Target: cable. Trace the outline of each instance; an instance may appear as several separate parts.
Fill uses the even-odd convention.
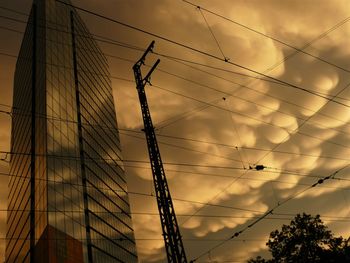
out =
[[[322,177],[311,174],[298,173],[296,171],[282,170],[275,168],[269,167],[265,167],[265,168],[269,169],[273,169],[277,171],[273,171],[269,170],[267,172],[266,170],[260,171],[256,170],[261,173],[278,173],[284,175],[294,175],[298,176],[307,177],[322,178]],[[195,172],[182,171],[178,171],[176,172],[204,175],[222,177],[232,178],[236,178],[240,180],[251,180],[251,179],[252,178],[235,177],[227,175],[212,174]],[[247,170],[247,168],[245,168],[235,167],[235,170]],[[224,167],[222,166],[213,166],[220,169],[224,169]],[[263,180],[263,179],[259,181],[263,181],[272,182],[270,181],[272,180]],[[350,182],[350,179],[336,179],[339,180],[349,180]],[[136,137],[136,138],[144,140],[144,138]],[[281,181],[272,181],[273,182],[283,182]],[[171,170],[167,169],[167,171],[173,171],[175,170]],[[250,169],[250,171],[255,171],[254,169]],[[302,184],[296,184],[299,185],[304,185]],[[252,179],[252,180],[256,180],[257,179]],[[295,186],[295,183],[291,183],[294,184]],[[136,167],[139,168],[141,167]]]
[[[262,94],[265,96],[273,97],[274,99],[274,96],[268,95],[251,88],[238,83],[233,82],[234,84],[250,89],[254,91]],[[161,72],[175,76],[183,79],[187,81],[191,81],[182,77],[172,73],[167,72],[163,70],[160,70]],[[120,46],[130,48],[133,46],[124,43],[122,44],[119,44],[123,42],[118,42],[117,45]],[[241,98],[237,96],[235,96],[237,98],[244,101],[252,103],[254,102],[247,100]],[[214,89],[214,90],[225,93],[226,95],[233,96],[233,94],[229,94],[224,92],[220,90]],[[111,55],[106,54],[104,55],[109,56],[117,58],[117,59],[121,59],[120,57],[116,57]],[[202,84],[196,83],[202,86],[213,89],[213,88],[207,86]],[[124,80],[128,81],[129,80],[113,77],[111,78]],[[69,33],[69,32],[53,29],[54,30],[60,31],[65,33]],[[301,107],[301,106],[285,101],[285,102]],[[288,114],[278,110],[276,111],[279,112],[283,114]],[[258,105],[262,107],[266,107],[266,106],[258,104],[254,104]],[[13,55],[3,54],[9,56],[16,57]],[[282,84],[274,81],[272,81],[273,83],[280,84]],[[331,96],[327,94],[326,94],[322,94],[325,96]],[[320,115],[323,115],[328,117],[330,117],[326,115],[321,113]],[[138,51],[142,50],[141,48],[137,48]],[[91,38],[84,35],[84,36],[81,37]],[[106,42],[110,44],[116,44],[114,43]],[[261,80],[265,80],[266,79],[257,78]],[[306,109],[310,111],[313,111],[307,108]],[[19,21],[24,23],[26,23],[23,21]],[[11,29],[5,28],[9,30]],[[24,32],[20,32],[18,33],[22,33]],[[168,57],[169,59],[169,56],[165,56]],[[301,108],[305,108],[306,107],[303,107]],[[17,31],[16,31],[14,32],[19,32]],[[97,39],[96,39],[94,40],[99,40]]]
[[[220,169],[231,170],[247,170],[241,167],[226,166],[214,165],[210,165],[190,163],[166,162],[162,164],[173,166],[195,167],[200,168]],[[86,159],[86,161],[119,161],[125,163],[134,163],[149,164],[149,160],[131,160],[127,159],[123,160],[111,158],[99,158],[91,157]],[[265,167],[268,169],[273,169],[276,171],[258,171],[264,173],[264,172],[269,173],[279,173],[293,175],[297,175],[305,177],[309,177],[322,178],[322,177],[310,174],[300,173],[293,171],[285,170],[281,170],[276,168],[270,167]],[[53,158],[65,160],[80,160],[79,156],[64,155],[50,154],[40,154],[36,153],[35,156]],[[20,152],[0,151],[0,153],[4,154],[17,155],[32,156],[31,153]],[[137,167],[123,164],[123,166],[127,167],[138,168],[147,168],[145,167]],[[341,178],[336,180],[350,181],[350,179]],[[238,159],[237,162],[241,162]],[[177,171],[175,170],[169,170],[172,171]],[[189,172],[187,171],[181,171],[184,172]]]
[[[205,152],[197,151],[184,147],[182,147],[175,145],[167,143],[161,142],[163,145],[163,143],[168,145],[169,146],[180,148],[182,148],[186,150],[190,150],[196,152],[203,153]],[[52,118],[52,119],[57,120],[62,121],[60,120],[64,121],[71,122],[77,123],[76,122],[67,120],[64,120],[56,118]],[[216,157],[227,158],[223,156],[222,156],[218,156]],[[10,114],[10,112],[0,111],[0,112],[4,112]],[[45,117],[43,118],[50,119],[51,119],[50,117]],[[266,150],[267,152],[271,152],[271,150]],[[235,161],[240,162],[240,160],[236,159],[238,160],[234,160]],[[232,160],[234,159],[230,158],[230,160]],[[100,125],[96,125],[99,126],[100,128]],[[85,123],[84,125],[86,125]],[[115,130],[114,128],[113,130]],[[139,139],[141,139],[140,137]],[[315,157],[317,157],[316,155]],[[68,158],[67,156],[66,158]],[[70,156],[69,158],[71,158]],[[338,157],[337,159],[339,159]]]
[[[224,244],[229,241],[237,237],[247,230],[251,228],[269,215],[274,213],[274,209],[275,210],[289,201],[294,199],[302,194],[307,191],[315,187],[320,184],[324,183],[324,181],[328,180],[335,177],[338,173],[344,170],[350,166],[350,164],[348,164],[337,170],[331,174],[317,181],[317,182],[310,186],[304,189],[285,199],[281,202],[280,202],[268,211],[263,214],[262,216],[255,220],[250,224],[246,226],[239,231],[235,232],[232,236],[216,245],[207,251],[203,253],[196,257],[192,260],[189,262],[196,262],[198,259],[216,249]]]
[[[171,135],[161,134],[157,134],[157,137],[161,137],[173,139],[199,143],[225,147],[234,149],[239,148],[247,150],[262,151],[269,151],[272,149],[259,148],[255,147],[239,146],[222,143],[218,142],[208,141],[190,138]],[[350,158],[347,158],[332,156],[316,155],[304,153],[297,153],[285,151],[281,151],[277,150],[272,152],[276,153],[292,155],[310,157],[325,159],[332,159],[337,160],[350,161]],[[118,128],[119,131],[132,132],[132,133],[143,134],[143,132],[131,129],[123,128]],[[120,133],[125,135],[127,134],[125,133]]]
[[[167,165],[191,167],[209,168],[216,169],[242,170],[241,169],[243,168],[237,167],[227,166],[205,165],[199,164],[183,163],[163,162],[163,164]],[[92,160],[96,161],[100,160],[101,161],[120,161],[128,163],[144,163],[148,165],[149,161],[143,160],[122,160],[110,158],[86,158],[86,161]],[[60,155],[50,154],[35,154],[35,156],[44,156],[50,158],[56,158],[66,160],[80,160],[79,156]],[[4,151],[0,151],[0,153],[14,155],[19,155],[32,156],[32,153],[16,152]],[[241,162],[238,159],[237,162]]]
[[[59,2],[60,2],[60,1],[59,0]]]
[[[37,114],[38,117],[40,117],[57,121],[62,121],[70,123],[78,123],[75,121],[66,120],[54,117],[47,116],[42,114]],[[181,96],[185,96],[186,98],[190,98],[197,101],[204,103],[202,104],[206,104],[206,103],[200,100],[181,94],[160,87],[156,85],[152,86]],[[14,112],[4,111],[0,110],[0,113],[4,113],[9,115],[14,114],[19,114],[26,115],[26,114],[21,112]],[[319,138],[316,136],[314,136],[300,132],[297,132],[300,134],[311,138],[316,139],[323,141],[323,139]],[[350,148],[349,147],[339,143],[333,142],[329,140],[325,142],[332,144],[346,148]],[[235,112],[232,111],[225,108],[214,105],[216,108],[233,113],[241,115],[239,113]],[[266,122],[263,122],[266,124],[280,128],[282,127]],[[96,125],[96,126],[104,128],[111,129],[115,130],[115,128],[105,127],[101,125]],[[246,115],[243,115],[248,118],[252,118],[255,120],[259,121],[260,120]],[[235,161],[240,162],[240,160],[230,158],[230,159]],[[173,146],[179,148],[181,148],[181,147],[172,145]],[[84,123],[83,125],[90,125],[85,123]],[[287,132],[290,134],[294,134],[296,133],[291,133]],[[273,150],[269,150],[273,153]],[[31,114],[27,114],[29,116]],[[219,156],[217,157],[221,157],[223,156]],[[186,147],[182,147],[183,148],[185,148]]]
[[[157,88],[182,97],[196,101],[201,103],[218,109],[236,114],[256,121],[261,123],[268,124],[266,125],[277,127],[282,129],[288,133],[288,135],[296,134],[294,129],[292,132],[291,132],[283,127],[262,120],[254,117],[252,117],[246,114],[226,109],[226,108],[211,104],[211,103],[203,101],[187,95],[169,90],[170,89],[163,88],[157,85],[153,85],[153,87]],[[324,140],[316,136],[311,135],[298,131],[298,134],[323,141]],[[346,148],[350,148],[349,147],[342,144],[330,141],[325,141],[328,143],[332,144]],[[306,119],[304,119],[304,122],[309,121],[310,117]],[[346,88],[348,87],[346,86],[341,92]],[[2,113],[6,113],[4,112],[2,111]]]
[[[252,104],[258,107],[264,108],[270,110],[274,110],[272,111],[277,112],[283,115],[290,116],[297,119],[298,120],[305,121],[305,119],[299,117],[283,111],[266,106],[262,104],[257,103],[248,99],[245,99],[240,96],[233,95],[236,93],[231,93],[223,91],[205,84],[200,83],[183,77],[169,72],[164,72],[163,70],[160,72],[163,72],[167,74],[172,75],[177,78],[184,80],[202,87],[215,91],[228,96],[233,97],[243,102]],[[318,126],[326,127],[325,125],[321,123],[315,122]],[[339,132],[344,133],[344,131],[339,130],[335,128],[331,128],[329,129],[334,129],[338,131]],[[242,85],[241,86],[245,88],[252,89],[250,88],[246,86]],[[345,134],[350,134],[350,133],[345,132]],[[240,84],[235,83],[236,85],[240,85]],[[329,116],[325,115],[329,118],[331,117]],[[165,126],[161,126],[162,129]],[[271,96],[263,94],[266,96]],[[256,91],[254,89],[253,88],[252,90]]]
[[[284,113],[280,112],[283,114],[286,114]],[[229,95],[232,96],[232,95],[233,94]],[[119,77],[118,79],[120,79]],[[251,103],[253,103],[252,101]],[[265,107],[264,105],[263,107]],[[341,130],[340,132],[342,132]],[[249,100],[249,102],[250,102],[250,101]],[[338,129],[338,131],[339,131],[339,130]]]
[[[289,86],[284,84],[277,81],[270,80],[255,76],[246,74],[239,72],[216,67],[189,60],[174,57],[161,53],[153,52],[153,54],[175,61],[179,63],[182,61],[197,65],[230,73],[246,77],[255,79],[272,83],[285,86]],[[77,35],[84,38],[91,39],[96,41],[113,45],[130,49],[137,51],[144,51],[142,48],[129,44],[122,42],[109,38],[90,33],[92,37],[87,36],[83,35]],[[21,34],[24,34],[24,32],[6,27],[0,26],[0,30],[1,29]],[[7,19],[26,24],[32,24],[25,21],[23,21],[6,17],[0,15],[0,19],[1,18]],[[71,34],[70,32],[50,27],[46,27],[50,30],[59,32],[64,33]],[[106,53],[102,53],[106,56],[115,58],[125,60],[125,59]],[[316,92],[320,94],[327,96],[327,94]],[[132,63],[135,61],[126,60]],[[157,68],[156,70],[161,71],[163,70]],[[51,39],[47,41],[52,41]],[[347,98],[343,100],[348,100]],[[37,26],[40,27],[42,26]]]
[[[157,136],[167,138],[182,140],[200,143],[226,147],[233,148],[237,147],[243,149],[249,150],[264,151],[271,151],[271,149],[266,149],[254,147],[242,147],[234,146],[222,143],[216,142],[205,141],[191,138],[187,138],[183,137],[166,135],[162,134],[157,134]],[[273,152],[276,153],[287,154],[301,156],[312,157],[326,159],[342,160],[349,161],[350,159],[346,158],[331,156],[315,155],[304,153],[295,153],[291,152],[274,150]],[[36,116],[45,118],[49,120],[60,121],[70,123],[78,123],[75,121],[71,121],[71,120],[54,117],[48,116],[41,114],[36,114]],[[143,132],[135,130],[122,128],[114,129],[116,128],[100,125],[95,125],[97,126],[111,130],[120,131],[132,132],[140,134],[143,134]],[[21,112],[16,112],[0,110],[0,113],[4,113],[10,115],[14,114],[18,114],[30,116],[30,114],[25,114],[23,110],[15,108]],[[1,105],[12,109],[12,106],[5,104],[0,104]],[[82,125],[88,125],[86,122]],[[342,145],[337,145],[346,147],[348,146]],[[238,159],[234,161],[239,161]],[[176,145],[170,145],[175,146]]]
[[[267,152],[263,157],[259,158],[258,162],[257,163],[261,162],[264,158],[270,154],[281,145],[285,142],[286,142],[290,135],[301,134],[300,129],[303,126],[314,116],[312,115],[310,115],[303,123],[293,130],[291,134],[289,134],[279,143],[270,150],[272,151]],[[211,201],[216,199],[217,198],[237,181],[239,179],[235,179],[230,183],[223,189],[214,196],[211,200]],[[335,97],[341,93],[350,86],[350,83],[349,83],[334,96]],[[318,112],[319,112],[332,100],[328,100],[327,102],[320,107],[317,111]],[[202,207],[198,209],[197,209],[194,214],[198,213],[203,207]],[[243,177],[247,172],[243,173],[238,177],[239,178]],[[184,223],[188,220],[186,220],[182,223]]]
[[[259,90],[252,88],[246,85],[244,85],[222,77],[212,73],[208,71],[203,70],[197,67],[192,66],[182,62],[175,59],[171,59],[174,61],[181,64],[198,71],[202,72],[206,74],[217,78],[236,85],[239,87],[251,90],[252,91],[267,97],[271,97],[272,98],[296,107],[315,113],[315,111],[308,108],[289,101],[273,95],[259,91]],[[336,116],[330,116],[326,114],[322,113],[318,114],[329,118],[334,119],[345,124],[349,124],[348,123],[335,117]],[[224,69],[208,66],[210,65],[200,64],[201,66],[213,68],[219,70],[224,70]],[[333,97],[336,95],[317,92],[320,94],[326,96]],[[349,99],[337,96],[336,98],[339,99],[346,100],[344,101],[349,101]],[[200,85],[202,85],[197,82],[193,82],[193,81],[189,79],[185,79],[183,80],[189,81],[196,84]],[[281,85],[281,83],[273,82],[271,83],[273,83]],[[236,93],[237,92],[234,93],[229,95],[228,97],[234,96],[232,95]],[[265,79],[257,78],[257,80],[263,80]],[[189,60],[188,63],[192,63]],[[220,99],[216,100],[220,102]],[[179,78],[183,79],[181,76]]]
[[[264,211],[250,209],[238,207],[229,206],[225,205],[213,204],[209,204],[209,206],[214,207],[240,211],[246,212],[255,213],[262,215],[264,214]],[[57,184],[66,184],[72,186],[77,186],[82,187],[83,185],[82,184],[67,182],[61,181],[63,182],[58,182],[53,180],[40,178],[38,178],[35,180],[46,182]],[[156,198],[156,196],[152,194],[138,192],[132,191],[127,191],[128,195],[134,195],[139,196]],[[197,200],[192,200],[177,198],[171,198],[176,201],[189,203],[194,204],[204,204],[204,202],[196,201]],[[102,187],[99,188],[99,189],[107,191],[121,192],[125,192],[125,191],[121,190]],[[0,175],[7,176],[11,176],[26,179],[30,179],[29,177],[25,177],[16,175],[12,175],[7,173],[4,173],[0,172]],[[279,216],[295,216],[295,214],[291,213],[273,213],[274,215]],[[346,217],[333,217],[328,215],[324,215],[324,217],[333,218],[338,218],[343,219]],[[196,215],[195,215],[189,214],[188,217],[198,216]],[[93,186],[87,185],[87,188],[94,188]],[[331,179],[336,179],[334,178],[328,178]]]
[[[256,30],[250,28],[231,19],[231,22],[235,23],[245,28],[254,32],[262,35],[282,44],[283,44],[293,49],[299,53],[300,52],[325,62],[333,66],[348,72],[350,72],[350,71],[344,68],[329,62],[312,54],[308,53],[302,49],[297,48],[293,46],[275,38],[268,36],[267,35]],[[248,75],[247,75],[243,73],[230,71],[232,73],[237,74],[248,77],[257,78],[266,81],[270,81],[272,80],[262,79],[256,76]],[[29,16],[28,14],[21,12],[19,12],[16,10],[3,7],[0,6],[0,9],[4,9],[16,13],[27,16]],[[198,6],[191,3],[187,1],[183,1],[191,4],[197,8],[202,9],[206,11],[215,15],[219,15],[203,7]],[[337,28],[343,24],[341,23],[346,23],[345,19],[336,25]],[[107,37],[99,36],[94,34],[90,34],[97,37],[105,38]],[[24,21],[16,20],[16,22],[27,23]],[[221,18],[228,20],[226,17],[221,16]],[[142,49],[138,47],[134,46],[135,47],[139,50],[141,51]],[[53,24],[59,25],[61,24],[55,23],[50,23]],[[109,37],[109,40],[115,41],[117,40],[110,39]],[[277,84],[277,83],[281,84],[282,83],[276,82],[272,82]],[[204,66],[211,67],[210,65],[206,65]],[[305,48],[311,44],[308,44],[304,49]],[[350,16],[349,18],[346,19],[350,19]],[[5,18],[7,17],[2,17]],[[13,18],[8,18],[11,19]],[[118,42],[121,43],[123,42]]]
[[[242,178],[235,177],[231,175],[226,175],[200,172],[196,171],[195,172],[191,171],[187,171],[167,168],[166,171],[169,172],[173,172],[179,174],[176,176],[188,174],[206,176],[224,178],[237,178],[238,180],[264,182],[280,184],[286,184],[296,186],[310,186],[310,184],[304,183],[299,183],[279,180],[275,180],[258,178],[250,178],[252,177],[246,178],[242,177]],[[277,173],[283,175],[291,175],[306,178],[313,178],[322,179],[322,177],[317,175],[307,174],[300,174],[289,171],[259,171],[259,173],[268,174],[272,174]],[[128,165],[124,165],[125,168],[144,169],[151,170],[151,168],[147,167]],[[347,188],[327,186],[320,186],[322,188],[335,189],[346,190],[350,190]],[[342,178],[330,178],[337,181],[341,181],[350,182],[350,179]],[[241,168],[237,167],[236,171],[237,170],[244,170]],[[219,167],[219,169],[224,169],[223,167]],[[20,177],[22,176],[17,176]]]
[[[202,214],[198,215],[195,215],[195,217],[204,218],[221,218],[242,219],[249,219],[260,218],[257,216],[247,216],[225,215],[217,215]],[[350,216],[328,216],[320,215],[323,221],[336,222],[350,222]],[[264,219],[271,220],[291,220],[297,215],[290,213],[287,218],[284,214],[278,217],[267,217]],[[159,216],[159,213],[153,212],[131,212],[127,215],[155,216]],[[95,211],[91,210],[91,212],[98,214],[119,214],[123,215],[126,212],[118,211]],[[0,209],[0,212],[29,212],[34,210],[28,209]],[[47,209],[34,209],[35,212],[58,213],[52,205],[48,205],[51,206]],[[81,214],[86,212],[83,209],[79,210],[71,210],[67,209],[63,210],[59,210],[59,214],[60,213],[76,213]],[[191,214],[177,214],[177,217],[185,217],[192,216]],[[215,241],[223,241],[224,239],[219,240],[215,239],[209,239]],[[196,240],[201,240],[199,239],[193,239]],[[278,214],[273,214],[276,215]],[[208,239],[203,239],[206,240]]]
[[[254,104],[255,105],[259,107],[267,108],[268,109],[272,109],[272,108],[254,102],[246,99],[244,99],[234,95],[235,94],[225,92],[197,82],[184,78],[178,75],[163,71],[163,72],[177,77],[201,86],[221,93],[227,95],[231,97],[233,96],[238,99],[245,102]],[[276,111],[275,112],[289,116],[295,117],[296,119],[304,121],[305,119],[300,118],[290,114],[277,110],[273,109]],[[135,82],[133,81],[128,79],[112,76],[106,76],[115,79],[131,82]],[[339,130],[335,128],[330,128],[342,133],[348,134],[350,134],[343,131]],[[52,64],[46,63],[46,64],[55,66],[59,67],[63,67],[59,65]],[[96,73],[92,72],[81,70],[84,72],[95,74]],[[318,123],[316,124],[324,127],[327,127],[322,124]],[[234,113],[234,111],[230,110],[229,111]],[[68,67],[64,67],[64,68],[70,69]],[[154,86],[158,88],[160,87],[158,86]],[[249,115],[243,115],[246,117]],[[254,120],[258,120],[255,117]],[[165,126],[161,126],[162,129]],[[279,126],[278,126],[276,127],[283,128]],[[165,90],[168,91],[169,93],[169,90]]]
[[[228,175],[224,175],[218,174],[200,172],[196,171],[196,172],[173,169],[166,168],[166,172],[173,172],[178,173],[178,175],[190,174],[195,175],[210,176],[214,177],[227,178],[233,178],[239,180],[266,182],[282,184],[287,184],[297,186],[310,186],[309,184],[303,183],[298,183],[279,180],[275,180],[256,178],[241,178]],[[286,171],[280,170],[282,171],[259,171],[259,173],[273,174],[276,173],[283,175],[290,175],[307,178],[313,178],[322,179],[322,177],[317,175],[309,174],[302,174],[291,171]],[[150,170],[152,168],[147,167],[128,165],[123,164],[123,167],[127,168],[142,169],[146,169]],[[322,188],[334,189],[349,190],[346,188],[326,186],[322,186]],[[350,181],[350,179],[342,178],[338,178],[333,180],[342,181]],[[216,166],[210,168],[226,169],[226,167],[220,167]],[[234,170],[245,170],[242,168],[238,167]],[[14,176],[17,177],[22,177],[20,176]],[[63,182],[58,182],[61,183]]]
[[[209,200],[212,201],[216,199],[224,192],[235,183],[238,179],[243,177],[247,172],[243,172],[238,178],[236,178],[224,188],[217,193],[214,197]],[[281,142],[271,149],[271,151],[267,152],[263,157],[259,158],[258,162],[262,161],[262,160],[276,149],[281,145],[288,139],[289,135],[285,137]],[[307,118],[304,122],[293,131],[292,134],[301,133],[299,132],[301,127],[306,124],[307,121],[313,117],[312,114],[311,116]],[[202,207],[201,207],[194,212],[194,214],[196,214],[202,210],[205,206],[204,206]],[[350,84],[349,84],[346,86],[341,90],[337,93],[339,94],[345,90]],[[328,100],[318,111],[319,111],[326,106],[329,102]],[[190,217],[186,220],[181,223],[183,224],[188,220],[190,219]],[[257,221],[258,222],[264,218],[262,218]]]
[[[206,24],[208,29],[210,32],[218,47],[225,61],[228,60],[228,59],[223,52],[223,51],[218,41],[207,20],[204,15],[199,6],[197,6],[197,10],[198,9]]]
[[[128,241],[132,240],[139,241],[161,241],[165,239],[161,238],[135,238],[131,239],[123,238],[108,238],[109,240],[120,241]],[[182,240],[193,242],[215,242],[223,240],[221,239],[214,239],[194,238],[182,238]],[[266,240],[260,239],[241,239],[239,240],[234,240],[237,242],[261,242]],[[12,239],[21,240],[28,240],[30,239],[19,237],[14,237],[10,238],[4,237],[0,237],[0,240],[14,240]],[[68,240],[65,238],[42,238],[39,240]],[[91,240],[103,240],[105,241],[107,239],[101,238],[91,238]],[[87,239],[84,238],[74,238],[74,239],[83,241]]]
[[[198,49],[176,41],[166,37],[156,34],[134,26],[125,23],[111,18],[80,7],[64,2],[60,0],[55,0],[55,1],[74,8],[83,12],[123,26],[145,34],[152,36],[170,43],[200,54],[220,61],[225,62],[232,65],[245,70],[267,78],[284,84],[292,88],[300,90],[304,92],[309,93],[324,99],[328,101],[331,101],[335,103],[345,107],[350,108],[350,105],[337,101],[329,99],[325,96],[321,95],[309,90],[287,82],[265,74],[242,65],[221,58],[217,56],[207,52]]]
[[[192,97],[187,95],[170,90],[156,85],[152,84],[152,88],[153,87],[172,93],[185,98],[193,100],[200,103],[208,105],[208,106],[216,108],[221,110],[230,112],[256,121],[262,123],[272,126],[280,128],[288,133],[288,136],[291,135],[299,134],[308,137],[324,141],[323,140],[315,136],[304,133],[299,131],[296,134],[296,130],[291,131],[291,132],[285,128],[266,121],[262,120],[258,118],[252,117],[246,114],[234,111],[228,110],[224,108],[210,103],[211,102],[206,102]],[[349,147],[342,144],[330,141],[325,142],[329,143],[343,147],[348,148],[350,148]],[[308,121],[309,118],[308,118],[303,121]],[[346,88],[349,86],[346,86],[342,91]]]
[[[28,16],[28,14],[23,12],[21,12],[17,10],[2,6],[0,6],[0,10],[1,9],[12,12],[18,14],[26,16]]]
[[[255,76],[249,75],[234,71],[216,67],[188,60],[178,58],[169,56],[170,55],[165,55],[160,53],[154,52],[154,54],[170,59],[179,63],[182,61],[202,66],[222,71],[228,72],[239,75],[251,78],[269,82],[280,85],[289,86],[280,82],[262,78]],[[122,47],[132,49],[138,51],[143,51],[142,48],[125,43],[109,38],[90,33],[92,36],[81,35],[77,35],[77,36],[89,39],[92,39],[97,41]],[[6,27],[0,26],[0,28],[6,30],[14,32],[21,34],[24,34],[24,32],[12,29]],[[31,24],[24,21],[2,16],[0,14],[0,18],[9,19],[18,22],[26,24]],[[70,34],[70,32],[62,30],[56,29],[58,28],[46,27],[50,30],[56,31],[58,32]],[[112,57],[126,61],[133,62],[129,60],[123,59],[119,57],[108,54],[102,53],[106,56]],[[257,90],[251,88],[235,82],[230,81],[235,84],[252,90],[258,92]],[[317,94],[325,96],[330,96],[332,95],[314,91]],[[159,71],[168,74],[173,74],[161,69],[156,69]],[[14,57],[18,57],[17,56],[5,54],[1,54]],[[338,98],[345,100],[349,101],[349,99],[343,98]],[[193,67],[192,68],[199,70],[201,70],[197,68]],[[269,96],[268,94],[264,94],[265,96]],[[190,65],[184,64],[185,65],[191,67]],[[94,51],[89,50],[93,53]],[[214,75],[216,74],[211,74]]]
[[[242,173],[236,180],[236,178],[223,189],[214,196],[210,201],[214,200],[217,198],[230,187],[240,178],[241,178],[248,172],[244,172],[246,173]],[[274,150],[285,142],[288,137],[287,135],[279,144],[278,144],[274,147],[262,157],[257,161],[259,162],[264,159],[267,155],[273,152],[273,150]],[[296,134],[294,133],[299,132],[300,127],[304,125],[308,120],[312,118],[312,116],[310,116],[307,120],[294,130],[293,134]],[[327,105],[329,101],[328,101],[317,111],[320,111],[326,105]],[[196,210],[194,214],[198,213],[204,206]],[[345,86],[343,89],[338,92],[339,94],[349,86]],[[263,217],[256,221],[256,223],[265,218]],[[214,247],[214,249],[222,245],[220,243],[218,246]],[[277,207],[281,205],[280,204],[279,202]],[[186,222],[189,218],[188,219],[183,222],[183,223]],[[292,199],[288,199],[287,201],[291,200]],[[225,243],[224,241],[222,244]],[[320,181],[321,180],[317,181],[320,182]],[[323,182],[322,180],[321,184]],[[293,196],[292,200],[294,198]],[[284,203],[283,201],[282,204]],[[252,225],[253,226],[255,223]],[[238,235],[240,234],[239,232]]]
[[[248,30],[255,33],[265,37],[274,41],[290,48],[293,49],[299,53],[302,53],[309,56],[319,60],[331,66],[335,67],[344,71],[350,74],[350,70],[346,69],[345,68],[328,61],[322,58],[307,52],[304,49],[312,44],[309,44],[300,49],[296,47],[281,40],[266,34],[259,31],[243,24],[225,16],[219,14],[215,12],[186,0],[181,0],[184,2],[188,4],[193,6],[198,9],[203,10],[213,15],[221,18],[232,23]],[[337,24],[336,23],[337,28],[342,25],[346,23],[350,20],[350,17],[348,17],[343,20]]]

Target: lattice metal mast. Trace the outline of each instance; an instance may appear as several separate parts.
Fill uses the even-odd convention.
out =
[[[183,245],[181,236],[175,213],[164,170],[154,128],[152,122],[150,113],[144,88],[147,83],[149,83],[150,77],[152,73],[159,63],[159,58],[144,79],[142,78],[141,67],[144,63],[147,54],[153,50],[154,44],[154,40],[152,42],[139,60],[133,67],[134,74],[141,107],[142,114],[144,125],[144,130],[146,137],[154,184],[157,202],[164,239],[168,262],[175,263],[187,263],[185,252]]]

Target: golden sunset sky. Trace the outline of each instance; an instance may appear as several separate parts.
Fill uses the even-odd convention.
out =
[[[156,41],[154,51],[159,54],[149,54],[145,65],[151,65],[160,57],[161,62],[152,76],[152,86],[146,87],[151,114],[156,128],[162,156],[188,260],[199,259],[195,262],[243,262],[258,255],[268,256],[266,242],[270,232],[288,223],[298,213],[320,214],[321,218],[336,235],[349,236],[350,210],[350,140],[350,29],[350,1],[344,0],[190,0],[194,6],[181,0],[72,0],[73,4],[193,48],[192,50],[83,12],[78,11],[92,33],[124,44],[99,43],[109,62],[124,158],[138,253],[140,262],[165,262],[166,258],[149,164],[135,161],[149,161],[144,135],[140,132],[143,126],[132,68],[152,40]],[[13,80],[16,60],[19,50],[25,26],[31,6],[31,0],[0,0],[0,84],[0,111],[10,111],[12,102]],[[8,162],[0,161],[0,261],[4,260],[6,225]],[[11,116],[0,112],[0,152],[10,152]],[[272,214],[248,228],[253,222],[270,209],[274,209]],[[212,250],[211,249],[242,229],[242,234]],[[333,177],[313,187],[317,180],[335,174]],[[265,165],[265,170],[248,169],[256,165]]]

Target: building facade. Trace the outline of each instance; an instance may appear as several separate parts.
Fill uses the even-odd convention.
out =
[[[70,0],[59,2],[53,0],[34,0],[17,62],[14,81],[13,112],[10,171],[7,230],[6,262],[87,262],[91,263],[120,262],[137,262],[136,248],[130,213],[126,181],[122,161],[119,137],[109,71],[107,61],[76,11],[70,5]]]

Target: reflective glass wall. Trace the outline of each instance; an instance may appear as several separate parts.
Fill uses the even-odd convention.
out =
[[[94,262],[137,262],[136,247],[132,226],[126,182],[123,166],[109,71],[107,61],[76,11],[70,7],[54,0],[36,0],[37,19],[36,24],[36,41],[37,49],[33,52],[33,13],[28,23],[26,32],[22,45],[20,57],[25,57],[24,61],[18,60],[15,79],[14,105],[28,114],[18,114],[13,120],[12,143],[12,152],[28,153],[13,155],[11,162],[11,173],[18,175],[10,181],[8,232],[9,241],[7,246],[6,257],[8,262],[22,262],[29,261],[30,237],[34,240],[35,254],[35,262],[88,262],[89,258]],[[35,101],[31,100],[32,93],[33,53],[37,57],[35,72]],[[19,223],[24,224],[23,231],[19,233],[17,228],[10,225]],[[30,236],[30,221],[34,217],[35,230]],[[34,136],[31,136],[32,124],[32,116],[35,116]],[[35,178],[34,191],[29,179],[32,174]],[[31,138],[35,139],[34,156],[31,147]],[[35,103],[35,113],[31,115],[32,103]],[[32,164],[35,172],[31,174]],[[33,155],[35,162],[31,163]]]

